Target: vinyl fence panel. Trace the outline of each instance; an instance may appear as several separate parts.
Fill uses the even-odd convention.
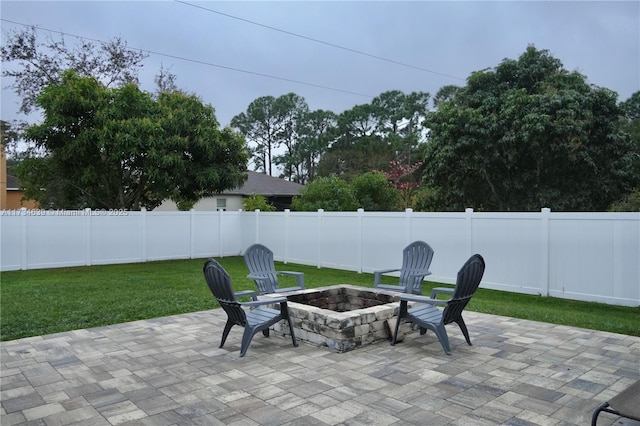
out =
[[[102,215],[88,216],[89,230],[87,237],[88,241],[88,260],[85,264],[107,264],[139,262],[144,261],[143,250],[144,243],[143,218],[140,212],[132,212],[128,215],[110,216]]]
[[[224,212],[99,212],[87,210],[77,212],[3,211],[0,220],[1,271],[12,270],[145,261],[166,259],[240,256],[249,245],[258,242],[270,247],[278,261],[370,273],[376,270],[401,267],[403,248],[412,241],[424,240],[435,249],[429,280],[445,283],[454,283],[459,268],[470,255],[480,252],[486,260],[487,267],[481,286],[485,288],[633,306],[640,305],[640,213],[555,213],[546,209],[533,213],[478,213],[468,208],[465,212],[437,213],[415,212],[323,212]]]

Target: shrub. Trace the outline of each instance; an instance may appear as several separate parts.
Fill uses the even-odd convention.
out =
[[[254,193],[250,197],[243,199],[243,207],[245,211],[253,211],[258,210],[262,211],[267,212],[275,211],[277,209],[271,204],[270,204],[264,196],[260,194]]]

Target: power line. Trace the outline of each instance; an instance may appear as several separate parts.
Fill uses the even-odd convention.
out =
[[[375,96],[347,90],[291,79],[262,73],[213,63],[160,52],[147,49],[132,47],[128,47],[128,50],[136,50],[155,55],[184,61],[228,70],[277,80],[329,90],[369,98],[374,98]],[[1,17],[0,20],[6,22],[27,27],[32,27],[36,29],[84,40],[105,44],[106,42],[102,40],[73,34],[46,28],[39,26],[26,24],[10,20]]]
[[[429,73],[447,77],[458,80],[464,80],[463,78],[431,70],[383,57],[361,51],[321,40],[282,29],[257,22],[201,6],[193,4],[180,0],[174,0],[175,2],[203,10],[223,16],[233,19],[248,23],[292,36],[300,38],[339,49],[391,63],[418,70]]]

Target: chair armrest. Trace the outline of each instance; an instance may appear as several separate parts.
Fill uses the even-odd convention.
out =
[[[295,276],[297,280],[297,285],[302,289],[304,289],[304,273],[292,271],[277,271],[278,274],[288,275],[293,276]]]
[[[407,276],[408,279],[413,280],[419,279],[420,283],[422,283],[423,282],[425,277],[432,274],[431,273],[431,272],[427,270],[428,271],[422,271],[409,273]]]
[[[274,289],[273,293],[286,293],[298,290],[301,290],[305,288],[303,287],[296,286],[293,286],[289,287],[281,287]]]
[[[243,290],[245,291],[234,292],[234,296],[236,297],[249,296],[255,301],[257,300],[257,292],[252,290]]]
[[[448,300],[438,300],[430,298],[424,296],[414,295],[405,293],[400,295],[400,300],[403,301],[407,301],[419,303],[436,304],[444,304],[448,302]]]
[[[400,291],[405,292],[406,290],[406,286],[402,285],[381,284],[380,284],[378,284],[374,287],[385,290]]]
[[[241,305],[254,307],[255,306],[268,305],[280,303],[286,303],[287,301],[286,297],[279,297],[275,298],[272,298],[260,300],[257,300],[249,302],[242,302]]]
[[[399,268],[395,268],[397,269],[390,269],[375,271],[374,274],[374,287],[376,287],[381,284],[381,280],[382,274],[393,272],[396,272],[402,270]]]
[[[259,279],[267,277],[267,275],[266,274],[254,273],[250,273],[252,274],[248,274],[247,277],[249,279]]]
[[[433,288],[430,295],[430,298],[435,299],[439,293],[443,293],[447,294],[452,295],[454,294],[455,288],[445,288],[439,287],[437,288]]]
[[[433,274],[429,271],[424,271],[426,272],[414,273],[409,274],[410,277],[417,277],[421,276],[423,277]]]

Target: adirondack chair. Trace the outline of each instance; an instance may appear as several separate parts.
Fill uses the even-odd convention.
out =
[[[288,311],[287,300],[284,296],[267,300],[255,300],[248,302],[238,302],[236,297],[245,296],[255,296],[255,291],[243,291],[234,293],[231,284],[231,280],[225,269],[214,259],[210,259],[205,262],[203,270],[208,287],[228,317],[219,347],[222,348],[232,327],[236,325],[244,327],[244,331],[241,343],[240,358],[245,355],[254,335],[262,331],[265,337],[269,337],[269,327],[281,320],[286,320],[289,325],[293,345],[298,346]],[[280,310],[270,308],[265,305],[271,305],[280,303]],[[253,308],[246,312],[243,307]]]
[[[603,411],[622,417],[638,421],[640,421],[640,379],[618,394],[608,401],[596,408],[592,416],[592,426],[596,426],[599,414]],[[607,424],[611,423],[610,419]],[[623,424],[621,421],[619,424]]]
[[[259,295],[265,294],[285,292],[304,289],[304,274],[300,272],[286,271],[276,271],[274,263],[273,251],[261,244],[253,244],[244,252],[244,259],[247,267],[250,273],[247,278],[254,280],[257,286]],[[295,276],[297,280],[297,286],[293,286],[280,288],[279,283],[278,275],[286,275]]]
[[[421,335],[425,334],[428,329],[434,331],[447,355],[451,354],[450,347],[445,325],[455,322],[460,328],[468,344],[472,346],[467,328],[462,316],[462,312],[478,288],[485,270],[485,262],[481,255],[475,254],[469,258],[458,272],[455,288],[433,288],[430,298],[407,294],[400,295],[400,309],[391,344],[395,345],[398,334],[399,325],[403,319],[419,326]],[[446,293],[452,296],[447,300],[436,300],[438,293]],[[418,302],[417,307],[408,308],[408,302]],[[436,308],[436,304],[446,304],[443,310]]]
[[[422,293],[422,284],[424,277],[431,274],[429,269],[434,253],[433,249],[424,241],[415,241],[404,248],[402,267],[397,269],[387,269],[374,272],[374,287],[377,288],[421,295]],[[382,284],[382,275],[387,273],[400,271],[399,285],[394,285]]]

